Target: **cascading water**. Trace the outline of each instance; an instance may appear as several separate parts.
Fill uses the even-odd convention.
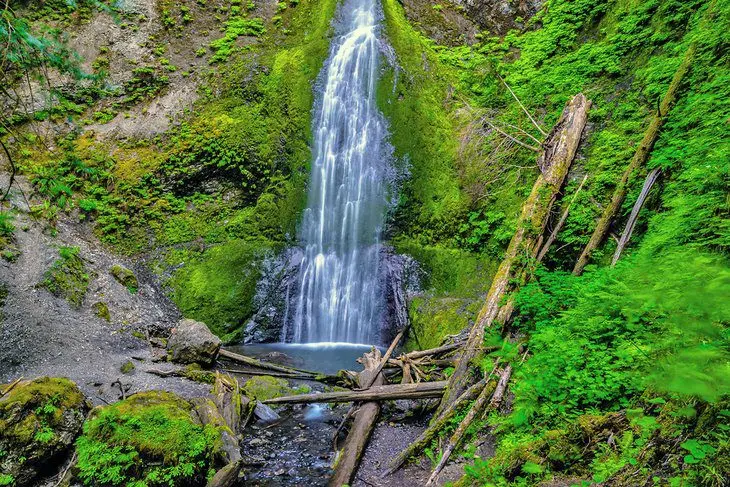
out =
[[[384,304],[379,268],[380,238],[386,203],[386,175],[389,163],[386,122],[376,106],[375,93],[379,67],[379,26],[381,15],[378,0],[346,0],[340,8],[340,16],[329,57],[322,74],[323,86],[314,119],[314,146],[308,202],[299,235],[304,254],[299,272],[297,288],[290,300],[291,326],[289,335],[294,342],[333,342],[372,343],[377,340]]]

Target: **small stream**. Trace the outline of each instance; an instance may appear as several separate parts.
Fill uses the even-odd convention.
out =
[[[241,444],[245,462],[245,476],[239,485],[272,487],[305,485],[312,486],[326,485],[332,473],[331,466],[334,460],[333,435],[350,404],[312,404],[308,405],[285,405],[275,408],[281,419],[269,424],[257,419],[245,428]],[[295,344],[274,343],[226,347],[232,351],[272,363],[332,374],[342,369],[357,370],[362,367],[355,360],[372,347],[368,345],[341,343],[325,343]],[[294,387],[304,384],[312,387],[313,391],[324,390],[325,386],[317,382],[293,380],[289,384]],[[242,383],[249,378],[244,374],[238,374]]]

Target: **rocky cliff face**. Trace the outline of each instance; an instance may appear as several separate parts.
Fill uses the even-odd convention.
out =
[[[536,14],[543,4],[543,0],[522,0],[515,2],[504,0],[460,0],[436,3],[422,0],[403,0],[402,4],[408,18],[416,28],[439,44],[450,46],[455,46],[474,43],[479,35],[502,36],[512,29],[523,29],[528,21]]]

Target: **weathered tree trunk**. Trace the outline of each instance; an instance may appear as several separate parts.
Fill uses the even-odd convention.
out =
[[[236,379],[229,375],[223,375],[217,371],[216,380],[212,392],[213,396],[212,400],[205,398],[196,398],[192,400],[197,414],[203,424],[211,424],[217,427],[221,427],[221,450],[225,466],[219,470],[207,484],[207,487],[230,487],[236,483],[243,464],[237,434],[241,419],[242,412],[248,401],[241,396],[239,384]]]
[[[656,168],[648,174],[643,186],[640,194],[637,199],[618,243],[617,248],[612,259],[611,265],[614,266],[619,259],[623,250],[631,237],[640,212],[644,205],[650,191],[660,174],[660,168]]]
[[[629,180],[636,170],[646,162],[659,135],[661,127],[673,104],[684,77],[690,68],[696,49],[696,44],[692,43],[687,50],[682,62],[676,71],[659,107],[657,112],[652,119],[630,163],[625,170],[613,193],[610,203],[606,206],[589,241],[579,257],[572,271],[574,275],[580,275],[591,258],[592,254],[604,239],[608,232],[610,225],[620,208],[627,193]]]
[[[577,151],[586,122],[590,102],[580,93],[574,97],[566,106],[558,122],[547,137],[543,147],[544,151],[538,159],[538,165],[541,170],[530,195],[524,205],[517,225],[517,229],[508,247],[505,257],[496,273],[484,304],[469,335],[438,411],[436,417],[447,408],[463,393],[473,380],[470,370],[473,361],[480,353],[486,328],[491,327],[500,312],[500,308],[508,308],[502,311],[501,316],[509,316],[513,305],[510,301],[504,306],[500,306],[512,280],[520,275],[523,270],[518,264],[518,256],[528,255],[534,258],[542,244],[542,237],[550,210],[558,194]]]
[[[240,460],[233,463],[230,463],[217,471],[211,480],[207,483],[206,487],[231,487],[238,484],[238,477],[243,467],[243,460]]]
[[[487,404],[490,397],[489,407],[494,408],[498,406],[502,399],[512,373],[512,369],[511,365],[507,365],[502,373],[499,381],[493,395],[491,389],[485,386],[465,417],[451,436],[447,445],[442,454],[441,458],[435,468],[428,480],[426,486],[432,485],[449,460],[450,456],[453,452],[460,444],[473,420],[480,414]]]
[[[340,487],[350,483],[359,465],[361,458],[376,422],[380,411],[380,403],[373,401],[361,403],[355,415],[354,419],[343,448],[337,455],[335,471],[329,482],[329,487]],[[368,384],[381,386],[386,382],[381,370],[384,362],[378,350],[374,348],[371,352],[364,354],[361,362],[365,368],[358,376],[359,386],[364,387]]]
[[[466,342],[456,342],[458,343],[449,344],[441,346],[436,348],[424,350],[419,350],[410,352],[404,355],[408,358],[413,360],[429,356],[433,356],[450,352],[458,349],[463,346]]]
[[[363,375],[366,371],[360,374],[358,378],[359,386],[359,390],[364,390],[369,388],[373,385],[375,381],[380,375],[380,373],[390,358],[393,352],[404,335],[407,330],[407,325],[406,328],[401,329],[396,336],[387,350],[385,354],[379,361],[376,367],[373,371],[367,371],[367,381],[362,380]]]
[[[410,445],[389,462],[388,469],[384,472],[383,476],[389,475],[397,470],[411,457],[427,447],[442,428],[455,416],[462,406],[475,399],[485,387],[490,388],[485,378],[470,387],[454,402],[452,406],[443,412],[440,417],[436,418]],[[494,390],[494,384],[492,381],[490,389]]]
[[[314,394],[304,394],[274,398],[262,401],[267,404],[298,403],[321,403],[344,402],[373,401],[401,399],[411,399],[441,397],[448,381],[434,381],[409,384],[375,385],[366,390],[334,392],[329,392]]]

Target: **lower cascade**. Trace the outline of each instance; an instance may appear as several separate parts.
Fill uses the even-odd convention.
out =
[[[376,105],[375,95],[379,69],[379,35],[381,15],[378,0],[348,0],[341,6],[334,39],[321,78],[323,84],[314,118],[314,143],[308,203],[299,234],[299,240],[304,252],[295,288],[289,297],[286,337],[297,343],[329,342],[372,343],[379,340],[378,330],[383,314],[385,299],[380,277],[381,234],[386,204],[386,176],[388,169],[387,125]]]

